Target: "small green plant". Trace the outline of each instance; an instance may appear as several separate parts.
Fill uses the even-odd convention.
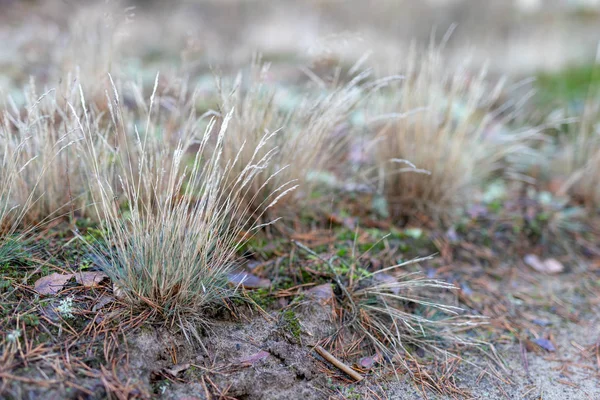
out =
[[[21,317],[22,322],[29,326],[34,327],[39,325],[40,321],[39,317],[37,315],[33,314],[26,314]]]
[[[580,101],[588,96],[590,92],[600,90],[600,67],[595,63],[590,64],[568,66],[557,72],[542,72],[538,74],[536,81],[536,86],[538,89],[537,99],[544,104],[552,103],[556,106],[562,106],[566,103],[576,101]]]
[[[285,329],[295,340],[300,340],[301,331],[302,331],[300,323],[294,311],[292,310],[287,310],[282,313],[282,318],[285,325]]]

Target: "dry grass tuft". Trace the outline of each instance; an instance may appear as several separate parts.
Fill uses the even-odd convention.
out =
[[[597,98],[591,97],[586,101],[582,114],[575,123],[567,124],[567,131],[558,138],[557,149],[551,149],[557,152],[548,168],[553,174],[563,180],[558,193],[568,195],[592,209],[600,207],[600,102]]]
[[[348,288],[349,297],[346,310],[349,316],[353,316],[353,328],[368,339],[376,351],[392,362],[402,365],[407,371],[411,371],[408,362],[417,361],[417,352],[422,351],[437,356],[448,357],[452,355],[448,349],[457,345],[477,345],[477,341],[470,341],[456,333],[461,330],[471,329],[481,324],[482,320],[464,314],[464,310],[432,299],[441,291],[449,291],[457,289],[454,285],[438,280],[430,279],[414,274],[402,274],[398,277],[393,271],[399,271],[408,264],[423,260],[415,260],[383,269],[366,275],[357,280],[353,287]]]
[[[342,348],[355,347],[346,341],[349,336],[352,342],[357,335],[364,351],[368,354],[377,354],[381,356],[381,360],[393,365],[400,365],[407,371],[412,372],[410,362],[418,363],[417,351],[424,351],[436,356],[448,357],[453,356],[448,349],[457,345],[475,346],[481,344],[475,340],[471,341],[459,335],[459,331],[471,329],[482,324],[484,320],[475,316],[466,315],[463,309],[433,299],[441,293],[457,289],[454,285],[440,280],[426,278],[417,274],[405,272],[408,265],[433,259],[429,257],[413,260],[371,272],[361,266],[360,258],[347,262],[336,257],[329,260],[325,260],[300,243],[295,243],[301,248],[328,265],[338,289],[342,293],[337,297],[340,316],[340,330],[331,338],[338,340]]]
[[[76,140],[70,131],[66,116],[59,105],[60,99],[55,90],[49,90],[39,95],[32,81],[25,93],[25,104],[23,113],[9,98],[4,115],[3,138],[5,151],[15,157],[14,165],[22,165],[27,167],[20,168],[18,173],[12,172],[12,188],[7,200],[11,207],[20,207],[20,212],[14,215],[13,223],[29,227],[38,225],[67,211],[71,199],[69,166],[74,171],[78,169],[75,158],[69,149]],[[71,182],[75,185],[82,182]]]
[[[0,127],[0,265],[18,259],[23,253],[23,242],[25,238],[24,233],[16,234],[17,229],[31,204],[32,200],[32,196],[28,196],[23,203],[18,203],[13,200],[13,192],[16,190],[19,177],[27,167],[29,162],[22,163],[23,158],[21,154],[25,146],[24,141],[13,146],[13,140],[10,136],[10,131],[5,127]]]
[[[254,212],[261,213],[266,212],[267,216],[282,212],[300,204],[311,192],[310,172],[327,170],[340,158],[343,149],[349,138],[349,133],[339,134],[336,130],[343,129],[356,105],[367,95],[363,85],[368,76],[367,72],[355,75],[349,82],[342,84],[338,73],[330,84],[321,81],[316,93],[308,90],[298,93],[289,92],[268,79],[270,65],[254,63],[247,81],[240,74],[234,82],[229,84],[218,82],[220,97],[220,111],[223,115],[232,113],[229,138],[223,149],[224,155],[221,163],[225,163],[239,153],[240,161],[237,168],[242,168],[254,155],[254,150],[261,142],[266,132],[274,132],[269,144],[263,147],[261,156],[277,149],[272,156],[273,160],[266,169],[258,174],[246,196],[245,200]],[[281,198],[271,210],[265,210],[265,194],[277,192],[283,194],[299,186],[296,192]]]
[[[95,164],[98,148],[91,116],[86,111],[80,121],[80,130],[85,136],[85,156],[93,165],[94,176],[90,181],[98,215],[103,222],[106,247],[93,246],[104,269],[122,293],[125,299],[133,305],[150,307],[156,315],[172,324],[178,324],[186,335],[194,334],[196,323],[203,322],[202,309],[232,294],[227,285],[227,277],[236,263],[236,251],[252,234],[242,230],[252,224],[253,216],[244,202],[257,176],[268,168],[276,149],[263,153],[270,134],[260,142],[242,167],[241,155],[237,154],[224,161],[224,150],[231,113],[224,117],[215,139],[210,133],[216,131],[214,120],[206,126],[202,117],[197,117],[192,106],[185,127],[174,150],[165,145],[164,127],[154,119],[154,111],[159,105],[155,84],[154,92],[145,108],[146,116],[138,122],[129,120],[116,89],[111,97],[111,131],[115,131],[117,138],[127,134],[132,124],[136,139],[131,148],[121,148],[117,154],[117,177],[105,175],[102,166]],[[211,152],[207,151],[209,141],[216,140]]]
[[[456,68],[449,68],[438,49],[432,47],[422,55],[412,50],[403,71],[405,79],[397,85],[389,85],[373,102],[380,128],[373,144],[380,189],[386,197],[391,213],[397,217],[413,216],[419,212],[443,219],[452,215],[472,197],[475,189],[492,176],[505,168],[507,158],[517,153],[529,151],[525,143],[536,133],[530,130],[520,133],[507,132],[504,122],[515,115],[505,112],[511,106],[518,110],[520,105],[499,104],[503,86],[502,81],[493,86],[487,82],[485,68],[474,76],[468,73],[467,64]]]
[[[81,112],[81,106],[75,86],[69,85],[60,90],[50,89],[39,95],[33,80],[24,92],[25,103],[23,107],[19,107],[9,98],[4,108],[2,135],[3,146],[9,154],[14,154],[14,165],[27,166],[20,169],[19,173],[10,175],[12,180],[12,188],[7,200],[11,207],[19,207],[21,211],[17,214],[12,214],[15,218],[13,222],[23,228],[38,227],[54,220],[69,216],[89,217],[94,215],[87,212],[92,199],[87,183],[89,176],[89,161],[81,156],[82,137],[78,129],[77,120],[66,105],[73,104]],[[107,146],[104,151],[98,153],[96,163],[106,169],[111,169],[113,154]],[[96,135],[95,140],[104,143],[109,139],[105,136]],[[96,125],[95,130],[100,133],[103,129]]]

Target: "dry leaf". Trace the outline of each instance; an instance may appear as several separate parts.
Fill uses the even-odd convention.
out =
[[[372,368],[375,364],[379,362],[381,358],[379,354],[375,354],[374,356],[370,356],[361,358],[358,363],[358,365],[360,368],[368,370]]]
[[[267,288],[271,286],[271,281],[268,279],[263,279],[256,276],[252,274],[245,272],[235,273],[229,274],[228,279],[229,282],[235,285],[240,285],[244,287],[249,289],[258,288]]]
[[[36,281],[34,287],[37,292],[42,295],[54,295],[64,288],[64,287],[71,278],[75,277],[77,283],[86,287],[91,287],[95,286],[108,276],[101,272],[79,272],[74,274],[62,274],[56,273],[43,277]]]
[[[89,272],[79,272],[75,274],[76,282],[86,287],[92,287],[96,286],[104,279],[109,277],[105,274],[98,271],[91,271]]]
[[[243,358],[238,361],[239,364],[244,364],[251,365],[257,362],[266,358],[271,354],[266,351],[261,351],[257,353],[247,357]]]
[[[186,364],[177,364],[173,366],[170,368],[164,368],[163,371],[174,377],[176,377],[181,373],[185,371],[190,368],[190,364],[188,363],[184,363]]]
[[[73,274],[64,274],[54,273],[47,276],[41,278],[36,281],[34,287],[37,292],[42,295],[54,295],[64,288],[67,283],[73,276]]]
[[[550,274],[557,274],[564,271],[564,266],[560,262],[555,259],[551,258],[544,261],[540,260],[538,256],[533,254],[529,254],[524,257],[524,262],[528,265],[534,269],[539,272]]]
[[[311,288],[307,291],[308,295],[318,300],[322,300],[322,301],[326,302],[334,298],[333,288],[331,284],[322,284]]]

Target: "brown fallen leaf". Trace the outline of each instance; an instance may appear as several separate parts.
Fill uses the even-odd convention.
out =
[[[96,271],[90,271],[88,272],[79,272],[75,273],[76,282],[86,287],[92,287],[96,286],[103,280],[109,277],[102,272]]]
[[[379,354],[375,354],[374,356],[370,356],[361,358],[358,363],[358,366],[363,369],[368,370],[372,368],[375,364],[379,362],[381,358]]]
[[[257,353],[243,358],[239,360],[238,361],[239,364],[252,365],[261,360],[265,359],[269,357],[270,353],[266,351],[261,351]]]
[[[532,254],[529,254],[524,257],[524,262],[535,270],[539,272],[550,274],[557,274],[563,272],[564,268],[563,264],[554,258],[550,258],[543,261],[536,255]]]
[[[249,289],[258,288],[267,288],[271,286],[271,280],[267,279],[260,278],[250,273],[244,272],[234,273],[229,274],[228,279],[229,282],[235,285],[239,285]]]
[[[306,292],[309,296],[321,301],[326,302],[334,298],[333,288],[331,284],[322,284],[311,288]]]
[[[36,281],[34,287],[37,292],[42,295],[54,295],[61,291],[67,283],[73,276],[73,274],[65,274],[53,273],[49,275],[41,278]]]
[[[535,344],[532,340],[526,339],[523,341],[526,351],[532,353],[536,353],[536,354],[540,352],[540,347]]]
[[[178,364],[174,365],[170,368],[164,368],[163,371],[164,372],[174,377],[176,377],[181,373],[185,371],[190,368],[190,364],[188,363],[184,363],[186,364]]]
[[[64,287],[71,278],[75,277],[77,283],[86,287],[91,287],[95,286],[108,276],[102,272],[94,271],[88,272],[78,272],[74,274],[64,274],[54,273],[36,280],[34,287],[37,292],[42,295],[54,295],[64,288]]]

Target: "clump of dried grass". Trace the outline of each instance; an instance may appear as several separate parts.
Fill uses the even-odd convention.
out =
[[[39,227],[49,222],[69,216],[82,217],[94,217],[94,213],[88,213],[92,198],[87,183],[90,171],[88,160],[81,156],[82,136],[78,130],[77,117],[83,113],[76,86],[72,84],[59,89],[49,89],[40,94],[33,79],[24,91],[25,104],[20,108],[10,97],[4,104],[2,145],[8,153],[15,157],[15,165],[26,165],[19,173],[10,175],[12,180],[12,188],[7,200],[11,207],[20,207],[20,214],[14,214],[13,223],[23,228]],[[96,124],[95,131],[100,133],[93,138],[103,150],[97,153],[96,163],[107,171],[113,169],[114,147],[109,146],[108,132],[101,126]],[[98,118],[94,123],[101,123]],[[71,110],[77,110],[75,115]],[[95,113],[102,114],[95,109]]]
[[[457,345],[476,346],[482,343],[460,335],[459,331],[469,330],[484,323],[484,319],[469,315],[459,307],[447,304],[447,300],[440,300],[440,294],[458,289],[454,285],[440,280],[427,278],[415,273],[407,273],[406,269],[409,265],[431,260],[431,257],[416,259],[371,272],[363,266],[360,257],[347,260],[336,257],[324,259],[300,243],[296,243],[299,247],[326,263],[333,278],[338,293],[336,307],[340,314],[340,329],[330,338],[345,347],[349,336],[352,343],[357,335],[364,351],[368,354],[379,354],[381,362],[396,365],[402,365],[407,371],[411,371],[409,364],[417,359],[416,351],[425,351],[438,356],[451,356],[450,348]]]
[[[363,334],[371,343],[375,349],[389,359],[404,365],[409,370],[405,361],[414,359],[414,352],[419,349],[438,355],[449,355],[447,348],[460,344],[465,345],[473,345],[478,344],[458,335],[457,331],[477,327],[482,321],[464,314],[464,310],[459,307],[445,304],[438,300],[434,300],[435,292],[456,290],[455,286],[446,282],[413,274],[399,273],[405,266],[423,260],[418,259],[379,270],[360,277],[348,290],[349,297],[346,305],[348,314],[356,318],[352,324],[355,330]]]
[[[30,160],[23,161],[21,154],[26,139],[13,147],[10,137],[10,129],[3,125],[0,129],[0,265],[18,259],[23,253],[23,242],[25,238],[25,233],[17,233],[17,230],[33,199],[31,195],[26,198],[23,203],[14,202],[13,193],[17,187],[19,176],[27,167]]]
[[[246,196],[245,200],[253,211],[261,213],[267,211],[267,215],[291,210],[310,194],[312,184],[309,178],[311,172],[327,170],[341,158],[342,151],[350,135],[336,133],[336,129],[342,128],[359,101],[363,100],[367,93],[364,84],[369,72],[357,73],[358,65],[350,71],[354,76],[346,83],[340,83],[339,71],[331,84],[320,81],[320,88],[315,92],[292,93],[268,80],[269,64],[254,63],[246,81],[240,73],[234,83],[217,82],[220,95],[219,111],[224,114],[232,113],[229,139],[223,149],[224,155],[222,162],[230,159],[239,152],[240,161],[238,169],[243,167],[254,154],[254,150],[267,132],[274,132],[269,145],[262,148],[263,155],[277,148],[268,167],[258,174]],[[265,193],[284,192],[299,187],[295,193],[282,199],[271,210],[265,210]]]
[[[590,97],[585,103],[583,111],[576,121],[566,125],[567,130],[558,137],[556,145],[551,151],[555,152],[552,161],[548,163],[547,168],[553,175],[562,181],[559,190],[559,194],[567,194],[592,209],[600,208],[600,101],[595,97]]]
[[[372,103],[379,126],[376,140],[372,143],[378,172],[379,189],[386,197],[391,213],[397,217],[413,216],[419,212],[441,219],[454,215],[458,209],[471,199],[476,188],[495,174],[510,167],[506,161],[515,154],[528,151],[527,141],[535,135],[536,131],[508,132],[504,122],[515,117],[514,113],[506,113],[510,106],[518,110],[519,104],[499,104],[503,86],[503,80],[492,86],[486,79],[486,72],[484,68],[475,75],[469,73],[468,65],[462,65],[455,68],[448,66],[440,51],[432,46],[427,52],[419,53],[412,49],[402,72],[406,78],[396,85],[388,85]]]
[[[85,157],[91,162],[94,176],[89,180],[96,210],[103,223],[103,233],[107,247],[93,246],[104,269],[127,301],[136,306],[145,306],[170,324],[178,324],[186,335],[195,333],[195,324],[203,321],[202,310],[230,295],[232,290],[227,286],[227,277],[236,263],[236,251],[252,234],[244,231],[255,219],[244,201],[259,173],[267,169],[276,150],[263,152],[270,134],[256,145],[250,156],[244,161],[239,153],[224,161],[228,127],[233,113],[225,116],[215,138],[215,122],[211,121],[207,126],[191,106],[179,139],[175,148],[165,145],[164,128],[153,116],[160,102],[156,94],[157,82],[142,120],[129,120],[116,88],[111,95],[111,118],[109,130],[116,132],[116,136],[126,135],[131,130],[136,133],[132,148],[121,147],[116,154],[118,167],[116,177],[106,176],[102,167],[96,163],[98,147],[91,115],[84,109],[79,128],[85,138]],[[208,152],[208,143],[214,139],[213,152]]]
[[[91,177],[101,171],[103,176],[115,180],[122,165],[115,162],[120,153],[126,154],[131,172],[137,170],[141,160],[142,149],[135,143],[139,139],[135,124],[149,115],[148,105],[144,99],[143,89],[139,84],[117,82],[104,91],[105,100],[101,102],[95,101],[84,106],[78,87],[78,79],[68,80],[70,84],[58,89],[50,89],[39,95],[33,80],[24,92],[25,105],[21,108],[9,98],[5,106],[2,145],[8,154],[14,154],[14,165],[28,165],[17,174],[8,175],[12,181],[10,197],[10,207],[25,204],[29,206],[18,215],[18,226],[39,226],[50,221],[67,217],[88,218],[98,223],[98,215],[92,205],[100,196],[89,191],[99,189],[88,184]],[[183,80],[176,85],[166,84],[155,95],[156,106],[153,112],[152,134],[155,138],[147,146],[156,146],[152,150],[174,151],[182,139],[189,148],[192,138],[184,136],[197,121],[189,117],[193,103],[194,94]],[[95,151],[92,171],[92,162],[85,154],[85,139],[92,140]],[[84,119],[84,112],[93,135],[86,137],[80,131],[79,120]],[[118,98],[119,110],[112,107],[110,97],[118,93],[112,89],[117,86],[126,94]],[[90,90],[97,101],[99,87]],[[115,130],[114,121],[120,122]],[[107,74],[107,82],[113,81]],[[111,114],[114,120],[108,122]]]
[[[13,184],[8,201],[12,207],[22,208],[13,222],[19,225],[35,226],[67,211],[72,195],[78,197],[82,181],[70,182],[69,166],[74,171],[78,170],[77,159],[69,149],[75,140],[69,129],[69,124],[60,104],[61,100],[54,89],[39,95],[32,80],[25,92],[25,103],[23,114],[10,98],[4,112],[3,146],[7,152],[14,156],[16,165],[28,165],[12,176]],[[72,182],[76,194],[69,189]]]

